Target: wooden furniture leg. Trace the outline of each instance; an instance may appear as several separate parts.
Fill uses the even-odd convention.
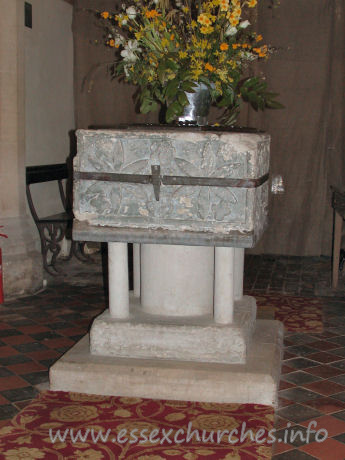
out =
[[[334,226],[333,247],[333,251],[332,258],[333,262],[332,269],[332,287],[337,289],[339,274],[339,269],[340,251],[341,247],[342,229],[343,219],[341,215],[334,211]]]

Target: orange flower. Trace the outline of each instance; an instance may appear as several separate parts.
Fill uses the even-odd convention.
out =
[[[235,50],[242,45],[238,44],[232,44],[232,48]]]
[[[206,63],[205,66],[205,70],[210,70],[208,71],[213,72],[217,69],[211,65],[212,64]]]
[[[101,15],[104,19],[108,19],[109,17],[109,12],[105,11],[101,13]]]
[[[258,42],[262,40],[263,38],[261,34],[260,34],[256,36],[256,41]]]
[[[108,43],[110,47],[115,47],[115,40],[113,39],[111,39]]]
[[[228,11],[229,7],[229,1],[227,0],[220,0],[220,7],[221,11],[226,12],[224,11]]]
[[[145,14],[147,18],[155,18],[159,16],[159,13],[155,10],[147,10]]]
[[[249,7],[252,8],[256,6],[257,4],[257,0],[248,0],[248,2],[247,2]]]
[[[223,42],[222,44],[221,42],[220,49],[220,50],[224,51],[228,50],[229,47],[227,43]]]

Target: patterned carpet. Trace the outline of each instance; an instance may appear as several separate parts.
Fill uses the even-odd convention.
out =
[[[322,310],[323,303],[320,299],[314,298],[308,298],[293,296],[286,296],[278,294],[258,294],[254,294],[257,302],[258,312],[258,318],[271,318],[283,322],[286,331],[296,332],[319,333],[323,333]]]
[[[268,433],[273,427],[273,409],[267,406],[248,404],[224,404],[153,400],[136,398],[112,397],[56,392],[44,392],[13,419],[10,424],[0,429],[0,455],[4,460],[33,459],[108,460],[119,459],[158,460],[183,459],[188,460],[207,459],[238,460],[271,459],[272,439],[269,445]],[[92,430],[84,439],[72,442],[69,430],[65,439],[57,439],[53,444],[52,439],[56,434],[56,430],[61,430],[61,435],[72,428],[74,437],[79,429],[84,436],[87,429]],[[101,430],[105,441],[94,442],[91,435],[96,436]],[[232,445],[229,441],[229,433],[233,430],[230,441],[240,440]],[[261,442],[266,437],[266,442],[258,443],[254,441],[256,435]],[[240,443],[241,432],[244,438]],[[252,441],[249,431],[254,435]]]

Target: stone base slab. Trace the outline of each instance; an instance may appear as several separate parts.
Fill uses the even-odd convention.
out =
[[[283,325],[279,321],[269,320],[258,320],[249,350],[246,364],[228,364],[206,363],[167,360],[115,358],[91,355],[88,335],[82,339],[58,361],[50,368],[50,389],[56,391],[67,391],[92,394],[179,400],[224,403],[251,403],[277,406],[278,398],[277,394],[278,390],[283,344]]]
[[[256,315],[256,302],[254,297],[244,296],[242,300],[235,303],[234,312],[234,321],[231,325],[216,324],[210,315],[195,317],[167,317],[144,313],[140,306],[139,299],[131,296],[130,301],[130,318],[126,320],[113,319],[107,310],[94,320],[90,333],[90,345],[91,353],[97,355],[127,358],[154,359],[171,359],[185,361],[219,363],[245,363],[247,354],[247,348],[250,342],[254,327]]]

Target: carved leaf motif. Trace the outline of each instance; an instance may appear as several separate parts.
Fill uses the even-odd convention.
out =
[[[108,213],[111,208],[111,202],[109,198],[106,194],[104,189],[98,184],[92,184],[85,192],[84,197],[84,201],[87,203],[99,213],[103,215]]]
[[[112,213],[114,214],[118,214],[122,200],[122,189],[121,185],[117,184],[113,184],[113,186],[110,193],[111,209]]]
[[[180,158],[175,158],[175,161],[180,170],[188,176],[192,176],[196,177],[200,176],[200,172],[198,168],[194,165],[188,161]]]
[[[115,143],[111,142],[105,142],[102,146],[98,152],[90,154],[88,157],[89,162],[93,167],[96,171],[107,172],[111,172],[118,171],[121,167],[124,161],[124,155],[122,143],[119,140]]]
[[[214,198],[214,203],[212,206],[213,216],[216,221],[222,221],[227,216],[231,215],[233,205],[235,205],[238,201],[235,195],[227,188],[220,190],[213,190]]]
[[[197,210],[196,211],[197,196],[198,188],[191,186],[178,186],[172,194],[171,199],[169,205],[169,213],[176,218],[189,217],[196,214]]]
[[[217,159],[213,148],[211,143],[207,142],[204,147],[202,154],[201,169],[201,175],[204,176],[208,176],[212,175],[216,167],[216,163]]]
[[[122,189],[122,197],[123,195],[121,214],[128,216],[141,216],[145,217],[152,214],[148,208],[148,204],[153,198],[149,199],[146,186],[140,185],[127,184],[123,184]]]
[[[198,207],[197,212],[198,216],[202,219],[206,219],[209,213],[210,207],[210,188],[208,187],[200,187],[200,190],[198,196]]]
[[[147,169],[148,164],[148,160],[147,159],[143,160],[138,160],[129,164],[126,165],[122,168],[121,173],[135,174],[144,171],[146,167]]]

